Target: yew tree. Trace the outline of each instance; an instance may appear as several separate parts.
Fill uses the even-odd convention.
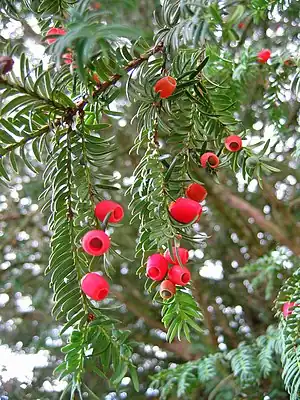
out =
[[[299,343],[300,289],[299,162],[300,149],[299,128],[299,1],[229,0],[102,0],[2,0],[0,12],[0,88],[1,98],[0,121],[0,305],[3,309],[0,324],[2,343],[15,354],[38,354],[46,349],[47,363],[34,371],[31,380],[20,383],[0,370],[0,395],[12,399],[216,399],[300,399]]]

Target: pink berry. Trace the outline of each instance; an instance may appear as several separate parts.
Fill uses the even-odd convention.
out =
[[[171,257],[169,249],[166,250],[164,254],[164,256],[168,263],[173,264],[179,264],[179,261],[176,255],[175,248],[174,246],[172,249],[172,255]],[[181,261],[182,264],[186,264],[189,258],[189,254],[187,249],[183,248],[177,248],[177,252]]]
[[[191,275],[190,272],[187,267],[182,267],[179,265],[173,265],[169,270],[168,275],[168,279],[176,285],[185,286],[188,284],[191,279]]]
[[[109,285],[107,281],[101,276],[97,273],[96,272],[92,272],[87,274],[82,278],[81,283],[81,288],[84,293],[92,299],[98,301],[102,300],[107,297],[107,296],[109,292]]]
[[[167,273],[168,269],[168,263],[166,259],[160,254],[157,253],[152,255],[148,257],[146,269],[146,273],[149,278],[156,281],[160,281],[163,280]]]
[[[225,144],[226,149],[231,152],[235,152],[239,151],[242,147],[242,140],[239,136],[235,135],[231,135],[231,136],[226,137],[224,142]]]
[[[203,201],[205,199],[207,195],[207,191],[204,186],[201,185],[197,183],[191,183],[187,188],[185,193],[188,198],[193,200],[199,202]]]
[[[98,203],[95,208],[95,215],[99,220],[103,222],[106,216],[109,212],[112,212],[109,218],[108,222],[115,223],[117,223],[121,221],[124,215],[124,211],[121,205],[113,201],[109,200],[103,200]]]
[[[177,221],[181,223],[187,224],[191,222],[197,217],[198,217],[197,221],[198,221],[201,215],[202,211],[202,206],[197,202],[193,200],[185,198],[179,198],[174,202],[172,202],[169,206],[169,211],[171,216]]]
[[[215,154],[211,152],[206,152],[208,153],[204,153],[200,158],[200,162],[202,167],[205,168],[208,166],[213,169],[217,168],[220,162],[218,156]]]
[[[110,238],[104,231],[98,230],[93,230],[88,232],[84,235],[84,236],[82,240],[82,246],[85,252],[93,256],[99,256],[107,252],[110,247]]]

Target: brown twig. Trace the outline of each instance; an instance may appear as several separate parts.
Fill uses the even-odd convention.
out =
[[[163,43],[160,43],[154,47],[147,52],[143,54],[139,57],[131,61],[124,67],[124,72],[128,73],[139,66],[145,61],[149,59],[150,56],[163,50]],[[122,78],[123,74],[114,74],[111,78],[104,82],[97,85],[97,89],[91,94],[93,98],[97,97],[98,95],[102,93],[111,86],[115,84]],[[74,115],[82,110],[88,104],[88,100],[85,99],[80,102],[77,105],[73,110]]]

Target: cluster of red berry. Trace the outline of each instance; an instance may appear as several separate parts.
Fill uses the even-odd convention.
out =
[[[160,286],[160,294],[163,299],[169,299],[176,293],[176,285],[184,287],[190,282],[191,276],[190,272],[185,265],[189,258],[188,250],[180,247],[178,248],[172,247],[172,255],[169,250],[165,250],[164,256],[158,253],[150,256],[147,261],[146,274],[149,278],[155,281],[163,281]],[[206,188],[197,183],[192,183],[187,188],[185,192],[187,198],[182,197],[171,203],[169,207],[169,212],[173,219],[184,224],[199,220],[202,212],[202,206],[198,203],[205,199],[207,195]]]
[[[212,169],[216,169],[219,165],[220,161],[218,156],[215,153],[211,152],[205,152],[200,158],[200,162],[202,167],[205,168],[209,166]],[[230,152],[236,152],[242,149],[242,138],[236,135],[231,135],[227,137],[226,137],[224,141],[225,148]]]
[[[162,281],[160,288],[160,294],[163,299],[171,298],[176,292],[176,285],[181,286],[186,286],[189,282],[191,278],[190,272],[185,265],[188,260],[188,250],[184,248],[178,248],[172,247],[173,254],[171,256],[168,249],[163,256],[157,253],[150,256],[147,261],[146,275],[151,279],[157,281]],[[199,221],[202,211],[202,207],[199,203],[205,199],[207,195],[206,189],[201,184],[193,183],[188,186],[185,192],[186,197],[180,197],[169,205],[169,212],[173,219],[181,223],[186,224]],[[170,76],[165,76],[157,81],[154,87],[154,91],[163,99],[170,97],[175,92],[177,84],[176,79]],[[209,167],[213,169],[217,168],[220,162],[219,157],[212,152],[206,152],[200,158],[200,163],[203,168]],[[225,139],[224,144],[226,149],[231,152],[236,152],[242,149],[242,139],[238,136],[232,135]],[[177,257],[181,258],[179,262]]]
[[[83,277],[81,281],[81,287],[83,292],[92,299],[98,301],[102,300],[109,294],[109,284],[98,272],[90,272]],[[110,247],[110,237],[106,234],[104,230],[91,230],[84,235],[82,239],[82,247],[85,252],[93,256],[98,256],[102,255],[108,251]],[[121,221],[124,215],[124,211],[121,205],[111,200],[102,200],[96,206],[94,212],[96,217],[102,222],[106,221],[112,223],[117,223]]]
[[[177,84],[176,79],[170,76],[165,76],[157,81],[154,87],[154,91],[159,94],[160,98],[168,98],[173,94],[176,89]],[[215,153],[211,152],[206,152],[201,156],[200,161],[202,167],[205,168],[209,166],[212,170],[218,167],[220,162],[219,157]],[[224,139],[225,148],[231,152],[236,152],[242,149],[242,140],[239,136],[235,135],[231,135]]]
[[[162,255],[158,253],[148,257],[146,269],[146,275],[151,279],[155,281],[163,281],[160,286],[160,294],[163,299],[169,299],[176,293],[176,285],[181,286],[186,286],[189,282],[191,278],[190,272],[185,265],[187,262],[189,257],[188,250],[184,248],[178,248],[172,247],[172,256],[168,250]],[[179,265],[180,263],[184,266]],[[169,264],[171,264],[170,269]],[[178,259],[179,256],[180,262]]]
[[[62,36],[66,34],[66,30],[62,28],[57,28],[53,27],[48,30],[46,36],[46,42],[49,44],[56,43],[54,42],[58,39],[54,37],[52,39],[51,37],[47,38],[49,36],[55,35],[59,36],[60,35]],[[62,55],[62,59],[65,64],[72,64],[73,60],[73,56],[71,51],[69,51],[69,52]],[[92,80],[98,85],[102,84],[101,83],[99,77],[96,73],[92,73]],[[76,65],[73,65],[73,68],[76,68]],[[99,3],[94,3],[97,4],[101,4]]]
[[[48,38],[48,36],[57,35],[61,35],[61,36],[66,34],[66,32],[65,30],[61,28],[56,28],[54,27],[49,29],[46,35]],[[71,64],[73,61],[73,57],[71,52],[69,52],[62,55],[62,58],[65,64]],[[46,39],[46,42],[49,44],[55,43],[55,42],[57,39],[53,37],[52,39],[51,37]]]

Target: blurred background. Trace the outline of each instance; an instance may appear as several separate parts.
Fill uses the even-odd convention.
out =
[[[232,41],[222,35],[222,29],[215,31],[216,39],[225,41],[226,56],[236,61],[235,75],[232,79],[232,66],[217,57],[217,50],[211,47],[211,62],[207,67],[210,76],[230,76],[231,89],[237,98],[236,113],[249,131],[247,143],[254,144],[262,138],[271,139],[268,154],[273,166],[279,168],[281,172],[263,177],[263,191],[255,178],[248,185],[239,174],[219,173],[220,184],[216,185],[205,173],[201,178],[207,187],[208,193],[200,223],[195,225],[196,231],[208,233],[209,239],[203,243],[196,243],[190,252],[195,294],[204,314],[204,334],[194,334],[192,344],[175,341],[170,344],[165,341],[165,330],[160,321],[160,306],[152,304],[151,297],[144,292],[143,282],[135,274],[140,261],[128,262],[115,259],[112,294],[106,303],[117,307],[110,313],[123,322],[123,327],[131,331],[132,339],[136,341],[134,360],[137,365],[141,384],[140,394],[134,392],[129,378],[125,377],[117,393],[99,378],[86,377],[92,389],[104,400],[159,398],[158,391],[149,388],[149,377],[157,372],[216,351],[224,352],[237,346],[239,342],[263,334],[269,325],[276,322],[273,317],[272,302],[283,281],[291,274],[300,254],[300,199],[299,169],[293,154],[299,146],[299,103],[290,89],[290,78],[294,71],[294,61],[299,48],[299,9],[296,1],[279,11],[268,12],[267,7],[258,10],[252,0],[253,14],[249,13],[233,26],[240,38]],[[44,269],[48,265],[50,233],[47,226],[48,215],[42,213],[38,197],[43,187],[42,173],[44,166],[37,164],[33,156],[33,162],[41,172],[37,175],[23,165],[13,179],[9,188],[1,187],[0,192],[0,396],[8,396],[9,400],[26,399],[58,399],[66,384],[55,379],[51,372],[62,358],[60,348],[67,337],[58,335],[61,327],[51,316],[52,296],[48,277],[44,277]],[[127,102],[125,97],[115,103],[115,110],[124,111],[124,116],[111,118],[112,127],[106,130],[107,137],[115,135],[119,150],[110,168],[122,189],[112,196],[126,207],[131,199],[123,194],[132,182],[132,173],[139,160],[135,154],[127,155],[136,135],[135,125],[130,122],[136,108]],[[20,44],[19,51],[25,51],[33,63],[48,61],[38,22],[19,1],[13,1],[23,17],[19,22],[4,12],[0,12],[0,47],[10,41],[12,45]],[[125,22],[140,29],[146,41],[151,42],[154,29],[152,13],[160,1],[148,0],[117,0],[98,3],[104,9],[111,11],[111,19],[120,23]],[[130,215],[128,210],[122,226],[118,228],[114,237],[126,256],[133,260],[138,224],[129,225]],[[247,68],[247,55],[249,51],[257,52],[263,47],[272,49],[272,61],[269,68]],[[279,378],[271,382],[277,392],[275,399],[288,399]],[[15,66],[17,70],[18,60],[15,56]]]

